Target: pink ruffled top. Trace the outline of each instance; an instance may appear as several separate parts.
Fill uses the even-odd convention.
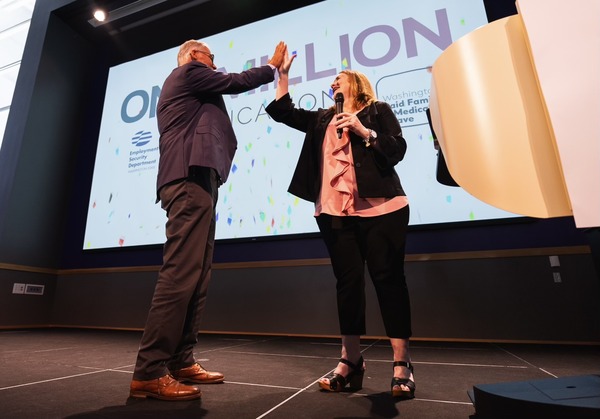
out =
[[[315,204],[315,216],[324,213],[336,216],[358,216],[369,217],[381,215],[396,211],[409,204],[406,196],[398,196],[391,198],[360,198],[358,194],[353,160],[348,131],[344,130],[342,138],[338,139],[337,132],[333,122],[328,125],[323,143],[322,180],[320,195]]]

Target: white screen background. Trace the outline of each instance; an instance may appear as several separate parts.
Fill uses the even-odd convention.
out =
[[[384,100],[399,112],[398,118],[409,147],[405,159],[396,166],[411,206],[410,225],[421,225],[506,218],[517,216],[479,201],[461,188],[442,185],[436,181],[437,154],[426,116],[431,81],[428,69],[443,50],[439,45],[444,25],[449,28],[451,42],[488,22],[482,0],[431,0],[416,2],[389,0],[370,0],[367,9],[364,2],[356,0],[323,2],[201,39],[210,46],[220,71],[236,72],[265,63],[280,39],[297,55],[290,72],[290,93],[296,105],[308,109],[331,106],[330,85],[338,72],[348,67],[366,73],[375,88],[379,100]],[[100,130],[83,249],[96,249],[161,244],[165,241],[165,213],[156,202],[156,178],[159,158],[155,106],[162,83],[176,65],[177,47],[110,68]],[[218,191],[216,239],[251,238],[317,232],[313,205],[286,192],[302,145],[303,133],[274,122],[263,109],[275,96],[275,83],[235,97],[226,95],[225,100],[238,140],[238,149],[228,181]]]

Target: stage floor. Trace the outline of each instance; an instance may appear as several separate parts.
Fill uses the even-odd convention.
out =
[[[328,393],[319,390],[317,380],[335,367],[339,354],[339,339],[322,338],[202,334],[196,350],[197,359],[208,369],[224,372],[226,383],[202,386],[203,399],[186,402],[167,402],[148,399],[129,399],[128,392],[141,332],[67,329],[0,330],[0,418],[20,419],[33,418],[216,418],[280,418],[284,419],[309,418],[477,418],[475,409],[467,393],[478,385],[539,380],[600,373],[600,348],[595,346],[412,341],[411,349],[417,387],[415,400],[398,401],[392,398],[389,389],[392,373],[389,341],[368,339],[361,341],[367,368],[362,390],[358,392]]]

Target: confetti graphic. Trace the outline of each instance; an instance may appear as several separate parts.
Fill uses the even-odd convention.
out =
[[[388,0],[371,0],[368,7],[360,10],[360,20],[347,1],[325,1],[203,38],[217,54],[218,72],[237,73],[264,65],[274,51],[273,26],[285,28],[291,53],[296,56],[289,74],[289,93],[295,107],[310,111],[330,108],[333,104],[331,84],[340,71],[348,69],[361,71],[369,77],[378,100],[388,103],[397,117],[407,144],[406,156],[395,167],[410,202],[412,225],[475,220],[501,218],[514,216],[478,201],[462,189],[439,184],[435,179],[437,155],[424,111],[429,105],[432,64],[443,50],[460,37],[488,22],[482,0],[403,2]],[[156,108],[164,81],[172,71],[178,47],[110,68],[97,146],[84,241],[86,250],[165,243],[166,214],[157,200],[156,182],[160,155]],[[277,80],[249,91],[222,95],[238,144],[219,143],[224,152],[235,153],[226,182],[219,187],[215,212],[216,239],[245,238],[317,232],[313,204],[288,192],[304,142],[304,126],[290,127],[271,118],[265,110],[276,97]],[[354,22],[351,26],[331,24],[332,15],[338,21]],[[206,134],[221,142],[218,133]]]

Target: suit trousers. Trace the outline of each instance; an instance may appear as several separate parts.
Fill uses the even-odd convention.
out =
[[[211,277],[215,230],[215,208],[217,200],[218,183],[215,171],[208,168],[194,167],[188,178],[162,187],[159,193],[161,204],[167,215],[166,230],[166,240],[163,250],[163,264],[160,269],[144,332],[141,341],[133,376],[134,380],[150,380],[163,376],[169,372],[192,365],[195,361],[193,352],[198,336],[201,315],[206,302],[207,292]]]
[[[404,270],[405,246],[407,229],[409,218],[409,207],[406,206],[397,211],[387,214],[371,217],[319,215],[315,217],[329,253],[336,281],[338,317],[341,335],[366,335],[366,326],[365,263],[374,286],[387,337],[407,339],[412,335],[410,301]]]

